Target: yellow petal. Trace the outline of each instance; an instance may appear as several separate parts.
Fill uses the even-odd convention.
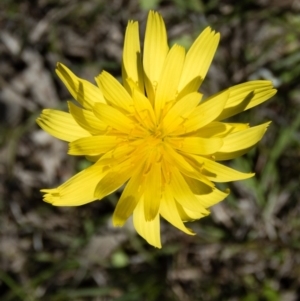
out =
[[[217,161],[224,161],[233,159],[241,156],[249,152],[252,147],[251,147],[237,151],[229,152],[217,152],[217,153],[213,155],[213,159]]]
[[[196,198],[197,198],[204,208],[208,208],[216,204],[221,201],[229,195],[227,194],[231,191],[227,190],[223,192],[214,187],[210,187],[199,181],[185,176],[186,177],[184,177],[188,185],[191,190],[196,196]]]
[[[120,139],[114,136],[93,136],[89,137],[85,137],[74,141],[69,144],[69,149],[68,154],[73,155],[81,156],[84,155],[88,155],[93,156],[108,152],[109,151],[113,148],[115,148],[121,141]]]
[[[203,206],[192,192],[189,187],[181,173],[179,172],[177,168],[173,167],[171,169],[171,177],[170,188],[174,197],[178,203],[187,208],[190,210],[204,214],[208,214],[208,212]]]
[[[111,75],[107,72],[103,71],[101,74],[96,77],[96,80],[99,86],[100,86],[104,96],[108,103],[119,108],[128,112],[133,112],[133,101],[131,97],[123,86]]]
[[[201,78],[202,77],[198,76],[194,78],[180,91],[177,92],[179,92],[176,98],[178,100],[187,95],[194,92],[198,92],[197,91],[202,82]]]
[[[144,202],[143,197],[138,203],[133,213],[133,220],[134,226],[139,235],[143,237],[150,245],[152,245],[157,248],[161,248],[160,229],[160,220],[159,215],[158,213],[154,219],[150,221],[146,221],[145,219],[144,210]]]
[[[130,133],[134,128],[134,123],[131,119],[127,117],[122,113],[118,110],[108,105],[97,103],[94,107],[94,112],[97,117],[102,121],[113,128],[118,130],[124,133]]]
[[[131,165],[129,160],[128,160],[109,170],[107,174],[99,181],[95,190],[95,194],[94,194],[96,198],[101,199],[109,194],[113,193],[115,191],[119,188],[132,176],[133,170],[133,166]]]
[[[214,182],[226,182],[247,179],[254,176],[254,173],[243,173],[230,168],[224,165],[218,163],[214,161],[200,156],[196,156],[192,155],[191,158],[197,162],[201,167],[201,173],[207,177],[209,179]]]
[[[131,215],[137,204],[140,200],[144,191],[142,183],[143,175],[143,169],[141,168],[133,174],[131,178],[128,182],[118,202],[113,215],[113,226],[123,226],[126,221]]]
[[[219,33],[212,31],[210,27],[207,27],[199,36],[193,44],[187,53],[178,90],[179,91],[185,88],[186,85],[197,76],[200,76],[202,81],[204,80],[213,58],[219,42],[220,37]],[[197,91],[199,87],[198,88],[193,91]]]
[[[44,201],[48,202],[55,206],[77,206],[85,204],[96,200],[94,193],[97,184],[105,174],[102,167],[97,166],[97,164],[95,164],[90,167],[82,171],[57,188],[53,189],[46,189],[40,190],[45,193],[44,197]]]
[[[226,123],[216,122],[212,122],[200,129],[194,133],[192,133],[196,136],[200,135],[199,136],[204,138],[215,137],[220,137],[220,138],[224,137],[229,134],[249,128],[249,124],[237,123]]]
[[[275,94],[276,94],[277,90],[273,89],[272,82],[264,80],[257,81],[251,81],[228,88],[230,94],[227,102],[221,115],[219,115],[217,119],[220,120],[230,117],[241,112],[249,109],[265,101],[270,98]]]
[[[36,121],[39,126],[45,131],[51,135],[59,139],[70,142],[80,138],[92,135],[87,131],[78,125],[78,124],[74,119],[71,114],[57,110],[49,109],[44,109],[41,114]]]
[[[125,36],[123,52],[123,69],[122,67],[123,75],[122,73],[124,86],[130,94],[131,90],[128,85],[127,80],[129,78],[133,80],[137,88],[142,92],[144,91],[143,80],[143,73],[141,61],[140,45],[139,36],[139,29],[138,22],[129,21],[126,29]]]
[[[186,152],[192,154],[207,155],[212,154],[218,151],[222,147],[223,143],[222,139],[220,138],[209,138],[191,137],[187,137],[185,138],[170,138],[164,139],[168,142],[175,148],[181,151]]]
[[[154,219],[158,213],[160,205],[162,192],[162,186],[161,167],[161,163],[159,162],[153,162],[149,171],[146,176],[145,182],[144,197],[144,209],[145,219],[146,221],[150,221]]]
[[[201,174],[201,165],[197,166],[192,166],[186,159],[182,154],[180,154],[171,147],[165,143],[164,148],[165,152],[164,153],[164,158],[166,162],[166,164],[163,168],[168,170],[168,165],[172,166],[176,166],[182,174],[186,175],[186,176],[194,178],[205,183],[209,186],[214,186],[214,184],[210,182],[207,178]]]
[[[96,86],[85,80],[79,78],[67,68],[67,67],[60,63],[57,64],[56,72],[67,88],[73,97],[85,108],[89,110],[92,110],[95,102],[105,103],[103,95],[100,89]]]
[[[249,128],[249,124],[241,123],[224,123],[227,127],[227,125],[231,127],[231,128],[229,132],[230,133],[232,133],[248,129]]]
[[[153,108],[146,96],[143,94],[138,90],[134,89],[132,97],[133,97],[134,105],[135,110],[139,118],[139,120],[146,128],[151,129],[154,131],[155,129],[156,124],[156,120]]]
[[[268,122],[261,125],[253,127],[250,128],[245,130],[232,133],[223,138],[223,143],[222,147],[217,151],[227,153],[233,152],[248,148],[252,146],[258,142],[263,136],[270,122]]]
[[[154,98],[154,93],[162,71],[165,59],[169,50],[167,42],[167,35],[165,25],[163,20],[160,14],[156,12],[150,11],[148,15],[147,23],[146,28],[144,45],[143,62],[144,69],[145,75],[145,83],[148,97],[152,102]]]
[[[170,101],[175,99],[183,65],[185,56],[185,49],[181,46],[175,44],[171,49],[168,54],[165,60],[164,64],[159,80],[155,98],[155,111],[158,121],[162,111],[166,103]]]
[[[210,214],[210,213],[208,210],[206,213],[202,213],[187,209],[177,202],[176,201],[176,206],[180,217],[183,222],[189,222],[197,220]]]
[[[110,150],[112,151],[107,152],[101,156],[101,158],[97,163],[97,164],[104,165],[114,166],[119,164],[130,158],[132,158],[132,154],[136,147],[135,145],[130,145],[126,143],[123,143],[125,144],[117,147],[117,148]]]
[[[191,235],[195,235],[195,233],[190,229],[185,227],[183,223],[177,208],[176,202],[169,188],[167,189],[166,189],[161,202],[160,209],[160,213],[164,219],[165,219],[174,226],[185,233]]]
[[[68,102],[69,110],[71,114],[76,121],[81,127],[89,132],[94,135],[104,134],[107,129],[107,125],[100,120],[95,116],[93,112],[81,108],[71,102]]]
[[[177,127],[187,119],[191,113],[199,103],[201,99],[202,95],[199,93],[194,92],[194,93],[189,94],[184,97],[175,103],[175,105],[170,109],[166,115],[163,120],[163,131],[165,135],[166,135],[177,129]]]
[[[225,192],[224,192],[217,189],[218,188],[213,188],[211,192],[207,194],[200,195],[196,195],[197,198],[200,202],[205,208],[209,208],[218,203],[222,201],[229,195],[230,191],[228,188]]]
[[[184,124],[187,132],[191,132],[196,130],[208,124],[215,119],[220,115],[226,103],[229,94],[228,90],[223,91],[223,92],[209,98],[204,102],[200,103],[200,104],[187,119]]]

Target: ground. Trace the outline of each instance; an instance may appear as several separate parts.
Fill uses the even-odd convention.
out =
[[[268,0],[230,1],[136,0],[86,1],[48,0],[32,1],[2,0],[0,5],[0,301],[34,300],[53,301],[149,300],[180,301],[208,300],[253,301],[295,301],[300,299],[300,196],[299,185],[300,163],[300,114],[300,2]],[[181,233],[162,221],[162,250],[153,248],[135,233],[130,222],[123,228],[112,228],[111,216],[121,190],[99,202],[94,202],[81,207],[57,208],[43,202],[39,189],[58,185],[89,164],[84,158],[75,158],[67,155],[67,144],[51,137],[39,129],[34,121],[44,107],[66,110],[66,103],[71,97],[54,72],[56,62],[64,63],[79,76],[91,80],[104,69],[119,78],[124,32],[128,19],[139,20],[142,37],[148,9],[157,9],[163,16],[167,25],[170,43],[179,43],[187,47],[207,25],[221,33],[221,43],[201,92],[209,95],[232,85],[255,79],[270,79],[279,91],[271,100],[232,119],[253,125],[272,120],[264,139],[248,154],[227,164],[243,171],[255,171],[255,178],[222,186],[231,190],[231,195],[222,203],[213,207],[211,215],[189,225],[198,235],[191,237]]]

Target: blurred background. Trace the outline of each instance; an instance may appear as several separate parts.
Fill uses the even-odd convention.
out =
[[[300,114],[300,0],[247,0],[242,1],[192,0],[39,0],[31,1],[1,0],[0,5],[0,301],[36,300],[51,301],[80,300],[156,301],[228,300],[257,301],[295,301],[300,300],[300,196],[299,185],[300,163]],[[131,19],[140,21],[140,32],[143,39],[146,18],[149,9],[157,9],[163,16],[167,27],[170,44],[179,43],[188,48],[201,31],[208,25],[221,33],[221,42],[210,70],[201,90],[206,96],[244,81],[259,79],[271,79],[278,90],[278,94],[262,105],[235,117],[232,121],[249,122],[252,126],[272,119],[272,123],[262,141],[247,155],[227,163],[240,170],[256,172],[256,178],[219,186],[231,189],[231,195],[223,202],[213,207],[211,215],[190,225],[198,234],[193,237],[188,236],[163,221],[161,226],[163,248],[159,250],[148,245],[135,232],[130,223],[121,229],[111,227],[111,216],[121,191],[101,201],[74,208],[56,208],[42,201],[40,188],[55,187],[89,164],[84,158],[67,156],[67,144],[49,136],[38,128],[34,121],[44,107],[66,110],[66,101],[71,97],[54,72],[56,62],[62,62],[79,76],[90,81],[104,69],[120,79],[123,39],[127,21]]]

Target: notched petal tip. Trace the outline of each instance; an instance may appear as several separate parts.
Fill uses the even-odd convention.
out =
[[[194,42],[188,51],[186,57],[180,82],[178,88],[179,94],[185,86],[198,75],[201,79],[200,85],[205,77],[207,73],[217,48],[220,38],[220,34],[215,32],[209,27],[205,28]]]
[[[144,72],[145,78],[145,85],[148,97],[153,103],[154,93],[156,89],[156,85],[159,81],[162,70],[163,70],[164,62],[169,50],[167,39],[167,34],[164,22],[162,16],[158,13],[153,11],[149,11],[146,27],[144,43],[143,62]]]
[[[59,139],[69,142],[80,138],[86,136],[90,136],[90,133],[78,125],[78,124],[70,114],[62,111],[50,109],[44,109],[41,114],[36,120],[37,124],[45,131],[49,134]]]
[[[54,205],[56,198],[59,198],[59,190],[56,188],[52,189],[41,189],[40,192],[44,194],[43,197],[43,201],[51,204]]]
[[[91,111],[95,103],[96,102],[100,102],[105,103],[101,90],[93,84],[85,80],[78,77],[68,68],[62,64],[58,63],[55,71],[58,76],[62,81],[73,97],[85,108]]]

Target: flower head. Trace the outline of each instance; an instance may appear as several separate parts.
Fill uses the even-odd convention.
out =
[[[252,81],[234,86],[203,100],[202,94],[198,92],[214,56],[220,36],[208,27],[199,36],[187,52],[180,45],[168,46],[165,25],[159,13],[150,11],[147,22],[143,55],[140,48],[138,22],[129,21],[125,36],[122,70],[123,85],[107,72],[103,71],[96,79],[97,86],[77,77],[65,66],[59,63],[56,70],[57,74],[80,105],[69,102],[69,113],[47,109],[43,111],[37,122],[44,130],[55,137],[69,142],[69,155],[85,156],[94,164],[82,171],[57,188],[43,190],[44,200],[55,206],[76,206],[104,198],[126,184],[113,215],[113,224],[121,227],[132,214],[136,231],[154,247],[161,247],[160,234],[160,216],[185,233],[193,235],[193,231],[185,227],[184,222],[196,220],[209,214],[208,208],[224,199],[228,195],[228,191],[223,192],[216,188],[213,182],[225,182],[246,179],[254,175],[250,173],[243,173],[216,162],[234,158],[244,154],[263,137],[269,123],[251,127],[247,124],[222,122],[222,120],[260,104],[276,93],[270,81]]]

